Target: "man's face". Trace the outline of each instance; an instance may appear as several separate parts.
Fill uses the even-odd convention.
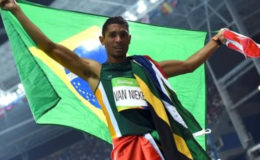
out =
[[[110,61],[113,60],[113,61],[120,60],[124,59],[126,57],[126,53],[127,53],[131,38],[131,37],[128,32],[127,28],[123,25],[117,24],[110,24],[107,29],[104,36],[100,38],[101,44],[105,46],[108,56],[108,57]]]

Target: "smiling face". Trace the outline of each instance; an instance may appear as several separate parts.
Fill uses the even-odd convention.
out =
[[[126,57],[126,53],[127,53],[131,38],[131,37],[126,26],[121,24],[112,24],[108,25],[107,29],[103,37],[102,35],[100,38],[101,43],[105,46],[108,56],[108,61],[112,63],[117,63],[125,61]]]

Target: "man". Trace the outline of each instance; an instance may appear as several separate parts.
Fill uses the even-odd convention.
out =
[[[80,58],[70,50],[63,46],[53,42],[40,31],[24,14],[14,0],[0,0],[0,5],[2,9],[9,10],[19,21],[27,33],[42,51],[62,65],[85,80],[89,82],[91,88],[99,101],[107,120],[110,133],[113,140],[113,144],[112,159],[157,159],[194,159],[195,153],[191,153],[185,141],[177,136],[172,137],[172,131],[174,127],[172,118],[168,117],[170,113],[163,108],[157,106],[165,106],[165,102],[155,97],[150,93],[153,89],[158,94],[168,94],[162,92],[161,88],[168,82],[160,80],[164,78],[158,73],[160,72],[168,77],[171,77],[191,72],[199,66],[219,47],[220,43],[225,41],[221,31],[200,50],[184,61],[170,60],[156,63],[148,58],[138,56],[127,58],[126,55],[131,39],[127,23],[123,18],[119,17],[109,18],[105,23],[102,30],[102,36],[99,37],[101,44],[105,46],[107,52],[108,60],[106,64],[101,64],[93,60]],[[134,105],[130,104],[125,99],[116,97],[120,93],[118,86],[122,87],[129,93],[135,89],[134,93],[136,98],[130,101],[135,103]],[[158,75],[161,86],[157,87],[157,80],[153,80]],[[184,143],[180,148],[177,144],[177,140]],[[167,91],[170,92],[169,88],[165,87]],[[174,103],[170,99],[168,103]],[[156,76],[154,78],[151,73]],[[156,105],[152,104],[156,101]],[[153,68],[148,66],[155,66]]]

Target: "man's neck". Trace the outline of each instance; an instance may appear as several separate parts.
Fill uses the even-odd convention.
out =
[[[113,58],[115,57],[108,57],[108,62],[111,63],[122,63],[127,61],[127,57]]]

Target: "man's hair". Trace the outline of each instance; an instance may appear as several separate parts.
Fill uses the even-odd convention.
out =
[[[109,25],[112,24],[119,24],[124,26],[128,29],[126,30],[129,30],[129,26],[128,23],[123,17],[119,16],[114,16],[116,17],[109,17],[104,24],[102,30],[102,35],[105,36],[105,32],[107,31]]]

